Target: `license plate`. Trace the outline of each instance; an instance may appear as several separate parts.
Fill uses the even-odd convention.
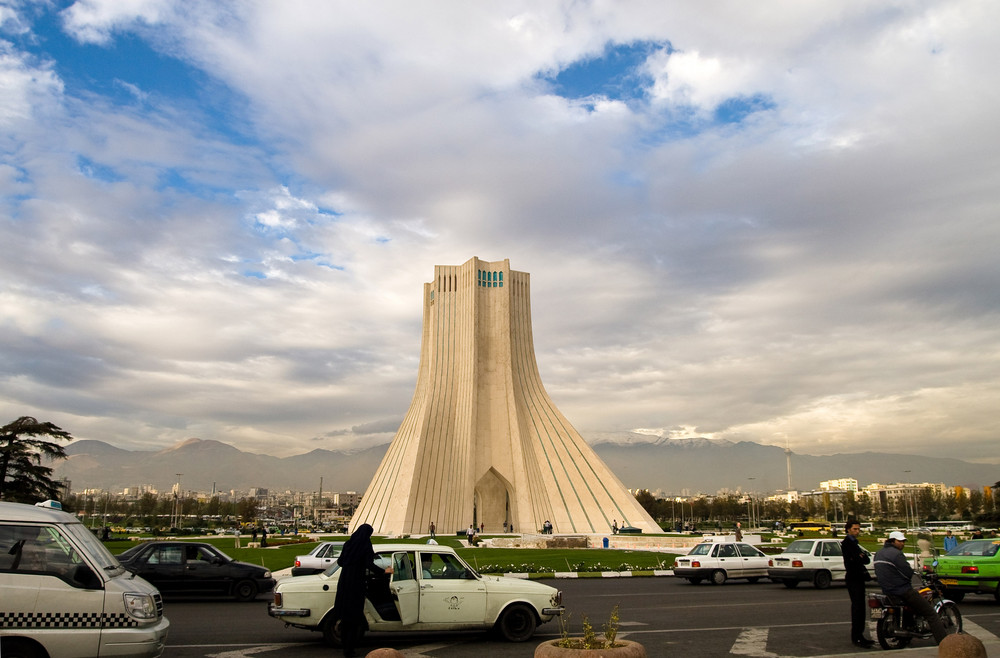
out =
[[[940,579],[939,582],[943,585],[954,585],[952,586],[958,585],[958,580],[956,579]]]
[[[881,619],[884,615],[884,609],[880,608],[872,608],[871,611],[871,619]]]

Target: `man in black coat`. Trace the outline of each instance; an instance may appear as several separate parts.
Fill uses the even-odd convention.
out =
[[[865,592],[865,584],[869,577],[866,567],[870,562],[869,554],[861,548],[858,539],[861,530],[859,521],[849,519],[845,524],[846,535],[841,544],[843,559],[846,571],[845,579],[847,589],[851,602],[851,641],[856,646],[864,648],[870,648],[875,645],[873,641],[865,638],[867,602]]]

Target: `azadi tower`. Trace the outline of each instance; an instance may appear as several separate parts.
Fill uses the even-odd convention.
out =
[[[659,527],[556,407],[544,389],[536,364],[531,328],[529,274],[511,270],[509,260],[488,262],[473,258],[461,266],[436,266],[434,281],[424,285],[421,357],[415,393],[408,411],[351,521],[351,532],[362,523],[370,523],[379,533],[426,534],[433,521],[438,532],[450,534],[483,523],[487,532],[503,532],[505,526],[517,532],[537,532],[548,519],[557,533],[608,533],[613,523],[659,533]]]

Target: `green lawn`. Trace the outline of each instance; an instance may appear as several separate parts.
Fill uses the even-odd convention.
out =
[[[527,549],[505,548],[463,548],[458,538],[440,535],[436,539],[439,544],[453,547],[471,565],[482,573],[507,573],[514,572],[538,574],[543,577],[550,573],[567,571],[596,574],[602,571],[619,571],[650,572],[655,569],[671,569],[676,555],[674,553],[609,549]],[[235,549],[232,535],[215,537],[184,539],[212,544],[234,559],[255,564],[260,564],[273,571],[279,571],[293,566],[295,557],[309,552],[319,542],[292,543],[281,545],[287,538],[269,536],[269,549],[247,548]],[[135,545],[132,541],[112,540],[104,544],[116,555]],[[882,547],[877,539],[862,536],[861,544],[873,553]],[[425,544],[426,538],[394,539],[390,543]],[[780,552],[784,545],[764,544],[760,547],[770,554]],[[321,536],[321,541],[344,541],[349,537],[342,535]],[[244,545],[250,540],[247,534],[240,537]],[[390,540],[375,538],[374,543],[385,543]],[[816,533],[805,533],[805,537],[820,536]]]

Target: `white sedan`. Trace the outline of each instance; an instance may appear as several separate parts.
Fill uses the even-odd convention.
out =
[[[737,542],[704,542],[695,546],[687,555],[679,557],[675,560],[673,571],[674,576],[684,578],[693,584],[698,584],[703,580],[707,579],[714,584],[720,585],[733,578],[747,579],[751,584],[768,575],[768,557],[761,551],[749,544]]]
[[[323,572],[335,563],[342,550],[344,542],[340,541],[322,542],[312,549],[308,554],[297,556],[291,572],[291,576],[298,576],[315,574]]]
[[[561,591],[542,583],[523,579],[480,575],[463,561],[452,548],[440,545],[408,544],[375,544],[376,562],[380,567],[392,566],[394,573],[382,575],[369,574],[365,612],[368,631],[428,631],[494,629],[506,640],[517,642],[531,639],[537,625],[563,613]],[[285,579],[275,587],[274,600],[268,607],[269,615],[291,626],[322,632],[326,641],[335,647],[340,644],[339,623],[333,623],[330,613],[334,604],[340,568],[335,564],[321,574]]]
[[[824,589],[830,586],[832,581],[844,581],[846,573],[840,540],[832,539],[800,539],[794,541],[779,555],[772,558],[768,574],[772,581],[781,582],[788,588],[794,588],[801,582],[810,582],[818,589]]]

